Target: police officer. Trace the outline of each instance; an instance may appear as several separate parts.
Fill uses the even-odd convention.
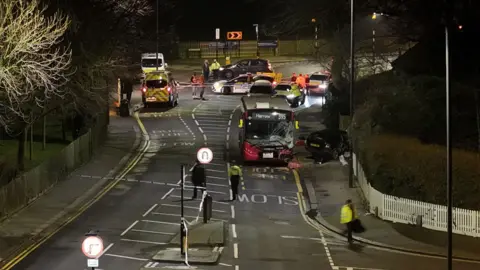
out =
[[[302,94],[297,84],[293,84],[291,89],[291,93],[294,95],[294,99],[292,101],[292,105],[295,106],[299,106],[300,104],[300,98],[302,95]]]
[[[210,66],[211,71],[213,74],[214,81],[215,80],[219,79],[218,78],[218,73],[220,68],[220,64],[218,63],[216,59],[214,59],[212,64]]]
[[[240,180],[241,175],[242,177],[242,170],[239,166],[235,165],[235,161],[232,161],[233,166],[230,166],[228,173],[229,173],[231,189],[232,191],[232,199],[230,200],[234,201],[237,199],[238,191],[238,187]]]
[[[348,199],[341,209],[341,221],[340,219],[341,224],[345,224],[346,226],[347,239],[349,243],[353,243],[353,238],[352,234],[353,230],[353,221],[357,218],[352,201]]]
[[[192,174],[191,179],[194,186],[193,194],[192,199],[196,199],[197,195],[197,187],[203,187],[202,190],[202,195],[206,186],[206,175],[204,166],[197,160],[192,170]]]

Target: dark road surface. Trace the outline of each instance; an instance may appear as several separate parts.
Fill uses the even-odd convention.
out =
[[[315,269],[442,269],[445,264],[441,260],[387,252],[366,247],[349,248],[343,239],[326,236],[305,222],[299,207],[297,183],[289,169],[251,166],[244,167],[244,176],[241,185],[239,201],[225,202],[231,196],[227,177],[228,163],[238,157],[238,108],[241,96],[219,96],[208,93],[208,101],[191,100],[190,88],[183,88],[178,107],[168,110],[161,108],[140,111],[140,118],[149,136],[150,145],[140,161],[116,187],[73,222],[63,229],[21,262],[13,269],[32,270],[53,270],[86,269],[86,259],[80,248],[85,233],[90,230],[98,230],[106,248],[100,259],[100,270],[137,270],[141,268],[180,269],[180,265],[152,262],[151,257],[179,231],[180,211],[180,191],[178,187],[181,164],[193,165],[196,150],[205,145],[213,150],[214,156],[213,161],[207,165],[207,187],[214,200],[212,218],[229,222],[228,238],[218,265],[210,266],[198,266],[197,269],[246,269],[250,270],[270,269],[274,270]],[[185,215],[190,222],[199,216],[199,199],[185,201]],[[457,263],[455,269],[476,269],[480,266]],[[312,98],[307,105],[317,103],[319,98]],[[189,189],[185,196],[190,199],[193,192]],[[301,113],[308,115],[308,108]]]

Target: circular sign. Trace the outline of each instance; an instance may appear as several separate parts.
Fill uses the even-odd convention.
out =
[[[208,148],[202,148],[197,151],[197,159],[200,163],[205,164],[209,163],[212,161],[213,157],[213,152]]]
[[[103,251],[104,250],[103,241],[100,237],[96,236],[90,236],[86,238],[85,238],[82,244],[82,250],[83,254],[89,258],[97,258]]]

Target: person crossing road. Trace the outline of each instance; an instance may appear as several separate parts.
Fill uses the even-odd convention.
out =
[[[242,170],[239,166],[235,164],[235,161],[231,161],[232,164],[229,169],[228,172],[230,180],[230,184],[232,192],[232,196],[231,201],[235,201],[237,198],[238,192],[238,188],[242,174]]]

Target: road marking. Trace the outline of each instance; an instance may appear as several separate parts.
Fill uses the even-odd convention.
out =
[[[141,220],[142,222],[151,223],[161,224],[170,225],[179,226],[179,224],[178,223],[166,222],[161,221],[147,220]]]
[[[225,173],[227,172],[224,170],[220,170],[210,169],[206,169],[206,171],[218,172]]]
[[[164,204],[162,204],[162,206],[173,207],[180,208],[181,206],[181,205]],[[198,210],[198,207],[188,206],[183,206],[183,207],[187,209],[191,209]],[[220,210],[212,209],[213,212],[226,213],[226,211]]]
[[[199,124],[197,120],[195,120],[196,125],[199,126]]]
[[[102,254],[98,255],[96,259],[98,259],[103,255],[110,249],[111,249],[111,248],[114,244],[115,243],[111,243],[100,253]]]
[[[238,259],[238,243],[234,243],[234,247],[233,245],[234,249],[234,258],[237,259]]]
[[[115,179],[117,179],[106,186],[95,196],[78,209],[76,213],[66,220],[57,228],[53,231],[42,238],[37,242],[29,246],[22,251],[11,260],[3,266],[2,270],[9,270],[11,269],[57,233],[75,220],[94,204],[102,198],[120,182],[136,165],[142,158],[149,148],[151,142],[148,133],[140,119],[138,112],[135,112],[134,116],[145,140],[144,141],[144,145],[138,153],[137,155],[132,157],[132,159],[117,176]]]
[[[239,270],[239,265],[235,265],[235,270]]]
[[[197,128],[199,129],[201,133],[204,133],[203,129],[200,127]]]
[[[230,135],[228,133],[226,136],[227,143],[229,141]]]
[[[208,183],[209,186],[213,186],[224,187],[230,187],[228,185],[220,184],[212,183]]]
[[[195,120],[195,114],[193,112],[191,115],[194,120]]]
[[[281,238],[290,239],[301,239],[306,240],[319,241],[323,240],[320,238],[309,237],[293,236],[285,235],[281,235]]]
[[[112,254],[105,254],[105,256],[115,257],[120,258],[133,260],[142,261],[148,261],[148,259],[133,257],[120,255]]]
[[[228,124],[230,127],[231,123],[231,120],[229,120]]]
[[[168,243],[159,242],[149,241],[139,240],[131,239],[127,239],[123,238],[119,240],[130,242],[142,243],[147,244],[163,245],[167,245]]]
[[[161,200],[163,200],[167,198],[175,189],[173,188],[171,188],[167,193],[162,196]]]
[[[235,224],[231,224],[232,230],[232,232],[233,238],[237,238],[236,225]]]
[[[213,252],[218,252],[218,246],[216,246],[213,250]]]
[[[207,165],[220,166],[224,166],[227,164],[213,163],[207,163],[209,164],[204,164]]]
[[[208,126],[202,125],[205,130],[223,130],[227,129],[225,127],[211,126],[212,127]]]
[[[234,219],[235,219],[235,210],[234,205],[231,205],[231,218]]]
[[[222,254],[224,247],[220,247],[218,251],[220,254],[221,252]]]
[[[231,132],[230,131],[230,125],[227,129],[227,133]]]
[[[145,217],[159,205],[157,204],[155,204],[145,212],[142,216]]]
[[[206,142],[207,140],[207,138],[205,134],[203,134],[203,137]]]
[[[124,231],[119,235],[122,236],[123,236],[131,229],[140,221],[137,220],[135,221]]]
[[[135,229],[130,230],[133,232],[148,233],[154,234],[169,235],[175,235],[176,233],[165,232],[155,231],[147,230]]]
[[[231,267],[232,265],[224,263],[219,263],[219,265],[224,266]]]
[[[206,190],[208,191],[208,193],[216,194],[220,194],[224,195],[227,193],[223,192],[210,190]],[[192,190],[195,188],[191,187],[185,187],[184,190]]]
[[[207,176],[207,178],[218,179],[225,180],[225,177],[219,177],[211,176]]]
[[[168,213],[152,212],[152,214],[157,215],[172,216],[177,217],[181,217],[181,215],[179,214]],[[191,218],[196,219],[197,217],[198,216],[184,215],[184,217],[189,218]],[[225,221],[226,223],[226,220],[222,219],[211,218],[211,220],[221,221]]]

